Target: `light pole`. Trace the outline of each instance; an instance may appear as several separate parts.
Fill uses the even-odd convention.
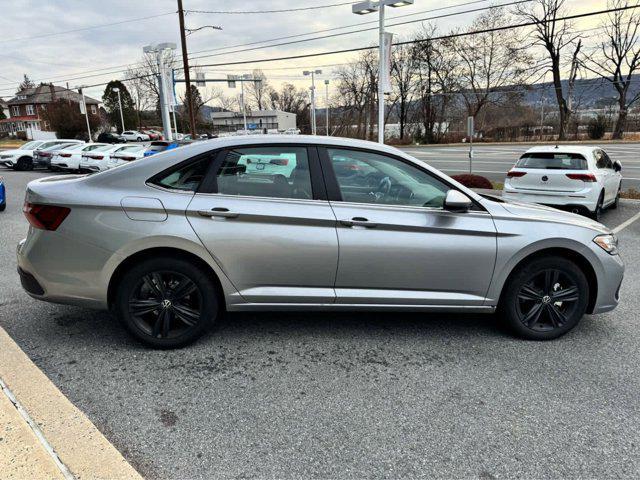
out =
[[[158,79],[160,103],[164,138],[169,141],[173,139],[168,105],[167,100],[167,88],[170,88],[165,83],[164,53],[166,51],[176,49],[176,43],[162,43],[157,45],[150,45],[143,47],[144,53],[155,53],[158,69]]]
[[[241,107],[243,115],[244,133],[247,136],[248,124],[247,126],[246,107],[245,100],[244,81],[241,81]],[[249,80],[253,79],[253,75],[249,74],[242,75],[242,80]]]
[[[316,126],[315,92],[315,74],[322,74],[322,70],[317,69],[313,70],[308,71],[308,70],[303,71],[303,75],[308,76],[310,75],[312,80],[312,86],[310,87],[311,93],[311,120],[312,134],[316,135]]]
[[[329,84],[330,82],[327,78],[324,82],[325,86],[325,99],[326,121],[326,136],[330,136],[330,131],[329,120],[330,116],[329,111],[330,111],[329,98]]]
[[[385,27],[385,6],[396,7],[400,7],[414,4],[414,0],[380,0],[376,1],[368,0],[352,5],[352,11],[354,14],[363,15],[375,12],[379,12],[379,61],[378,84],[378,143],[384,143],[384,115],[385,111],[384,98],[385,89],[382,80],[385,75],[384,70],[385,66],[384,49]]]
[[[112,91],[116,92],[118,97],[119,108],[121,120],[122,127],[122,131],[123,133],[125,131],[125,127],[123,113],[121,98],[120,90],[118,87],[114,87],[113,89],[112,87]]]

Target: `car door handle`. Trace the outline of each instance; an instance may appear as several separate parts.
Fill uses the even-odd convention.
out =
[[[368,228],[375,228],[379,224],[371,222],[366,218],[362,217],[354,217],[350,220],[341,220],[340,223],[345,226],[354,227],[358,226]]]
[[[239,214],[234,212],[230,212],[229,209],[225,208],[217,207],[219,208],[214,208],[210,210],[198,210],[198,214],[205,217],[216,217],[231,218],[235,218],[239,216]]]

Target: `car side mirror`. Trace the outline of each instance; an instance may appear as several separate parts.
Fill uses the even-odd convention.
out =
[[[622,164],[618,161],[616,160],[613,164],[613,168],[615,172],[620,172],[622,169]]]
[[[461,192],[457,190],[452,189],[447,192],[443,206],[445,210],[453,212],[465,212],[469,210],[473,205],[472,200],[468,196]]]

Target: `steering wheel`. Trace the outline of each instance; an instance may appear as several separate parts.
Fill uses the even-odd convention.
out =
[[[376,200],[377,201],[381,200],[389,194],[391,190],[392,184],[390,177],[386,176],[379,181],[376,192],[372,192]]]

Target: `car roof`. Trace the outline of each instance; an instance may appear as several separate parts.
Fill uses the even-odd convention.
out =
[[[529,149],[524,153],[573,153],[581,154],[586,157],[592,154],[593,151],[602,148],[596,145],[587,146],[583,145],[545,145],[543,146],[536,146]]]

